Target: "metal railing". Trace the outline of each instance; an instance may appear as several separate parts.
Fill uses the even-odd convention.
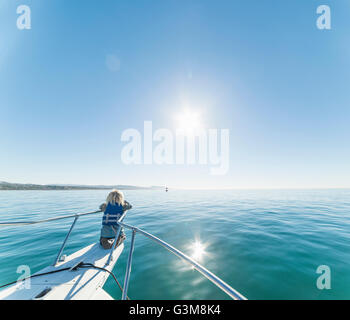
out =
[[[30,221],[5,222],[0,222],[0,227],[22,226],[32,225],[50,222],[62,220],[71,218],[75,218],[61,246],[57,256],[54,261],[53,266],[56,266],[60,259],[62,255],[64,249],[68,240],[77,221],[81,216],[85,216],[100,213],[103,211],[99,210],[97,211],[96,211],[85,213],[71,215],[67,215],[59,217],[51,218],[42,220]]]
[[[74,218],[84,216],[100,213],[103,211],[99,210],[97,211],[96,211],[85,213],[76,214],[72,215],[68,215],[52,218],[41,220],[31,221],[27,221],[7,222],[0,222],[0,227],[13,226],[18,226],[31,225],[49,222],[55,221],[62,220],[74,217]]]
[[[134,250],[135,234],[139,233],[152,240],[183,260],[188,263],[192,266],[199,272],[234,300],[247,300],[244,296],[238,292],[225,282],[204,267],[193,259],[174,247],[162,240],[149,233],[138,228],[121,222],[118,223],[122,227],[132,230],[132,234],[131,245],[127,265],[124,283],[123,293],[122,300],[126,300],[129,283],[131,270],[132,260],[132,255]]]
[[[189,264],[234,300],[247,300],[244,296],[218,277],[193,259],[171,245],[164,241],[145,231],[134,226],[129,225],[122,222],[126,215],[126,210],[123,215],[119,219],[117,223],[118,227],[116,231],[115,242],[116,244],[123,227],[132,231],[132,236],[130,249],[127,264],[122,295],[122,300],[126,300],[129,285],[135,241],[136,234],[139,233],[155,242]],[[0,222],[0,227],[18,226],[31,225],[61,220],[65,219],[74,218],[74,220],[65,238],[53,265],[55,266],[59,262],[66,244],[79,217],[100,213],[103,212],[99,210],[91,212],[64,216],[42,220],[32,221],[6,222]],[[115,247],[113,244],[108,260],[106,264],[109,265],[113,258],[113,254]]]

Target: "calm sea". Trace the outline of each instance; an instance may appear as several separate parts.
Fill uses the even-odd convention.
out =
[[[163,239],[189,255],[196,254],[197,259],[206,267],[250,299],[350,299],[350,190],[220,191],[171,191],[167,194],[163,191],[125,191],[126,199],[135,206],[128,214],[126,222],[137,226]],[[211,283],[170,253],[142,236],[137,234],[129,292],[130,299],[226,299],[225,295]],[[20,275],[16,273],[18,265],[28,265],[35,272],[52,263],[72,221],[68,220],[32,226],[13,228],[0,228],[0,284],[15,280]],[[0,221],[41,219],[68,214],[95,211],[104,200],[108,191],[0,191]],[[81,217],[64,252],[69,254],[98,240],[101,220],[101,215]],[[331,290],[319,290],[315,284],[319,276],[316,272],[319,265],[327,265],[331,270]],[[123,281],[130,238],[128,231],[126,247],[114,270],[119,280]],[[115,298],[121,298],[119,289],[110,278],[104,289]],[[196,242],[202,249],[202,256],[193,250]]]

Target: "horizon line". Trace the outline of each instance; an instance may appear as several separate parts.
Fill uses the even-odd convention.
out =
[[[131,184],[87,184],[71,183],[67,184],[61,183],[44,183],[46,184],[38,183],[10,182],[0,180],[0,184],[3,183],[23,185],[51,186],[68,187],[75,187],[73,186],[82,187],[101,187],[112,188],[120,186],[142,188],[150,188],[155,187],[159,188],[162,187],[167,188],[174,190],[189,190],[187,191],[196,190],[209,190],[237,190],[235,191],[244,190],[305,190],[345,190],[350,189],[350,186],[346,186],[340,187],[339,186],[319,187],[314,186],[312,187],[264,187],[232,187],[214,188],[192,187],[187,188],[185,187],[172,187],[168,185],[163,185],[151,184],[147,185]],[[0,190],[1,191],[7,191],[5,190]],[[73,189],[69,191],[74,191]]]

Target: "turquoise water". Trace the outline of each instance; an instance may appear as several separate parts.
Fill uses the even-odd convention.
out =
[[[200,242],[205,250],[204,254],[198,258],[201,263],[250,299],[350,299],[350,190],[285,190],[281,191],[172,191],[168,193],[161,191],[125,191],[126,199],[135,206],[128,214],[126,221],[158,236],[188,254],[193,255],[193,243]],[[226,299],[225,295],[208,281],[177,258],[139,234],[136,239],[132,273],[129,290],[130,299]],[[8,227],[0,229],[0,284],[15,280],[19,276],[16,272],[18,265],[28,265],[35,272],[52,263],[72,221],[60,221],[46,224],[16,228]],[[0,221],[28,219],[40,219],[74,213],[94,211],[106,196],[107,191],[0,191]],[[80,219],[74,230],[65,252],[69,254],[98,240],[101,216],[88,216]],[[319,290],[316,286],[317,277],[316,270],[319,265],[328,265],[332,272],[331,290]],[[127,231],[126,247],[114,270],[119,280],[123,281],[130,236]],[[114,297],[121,298],[119,289],[110,278],[104,288]]]

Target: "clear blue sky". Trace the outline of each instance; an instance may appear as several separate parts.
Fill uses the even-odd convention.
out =
[[[15,182],[162,185],[187,188],[273,188],[350,187],[350,40],[350,2],[346,0],[291,0],[287,1],[257,0],[103,0],[76,1],[60,0],[2,0],[0,7],[0,180]],[[144,120],[151,120],[156,128],[173,128],[173,114],[182,111],[184,100],[200,112],[208,128],[230,128],[230,172],[223,176],[210,176],[206,166],[125,166],[120,159],[122,130],[129,128],[142,129]],[[332,8],[332,30],[322,32],[316,28],[316,7],[326,3]],[[16,27],[16,7],[21,4],[29,5],[32,12],[32,30],[19,31]]]

